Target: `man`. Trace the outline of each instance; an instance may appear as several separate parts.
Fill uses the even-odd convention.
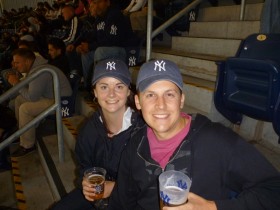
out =
[[[66,55],[65,54],[66,48],[64,43],[61,39],[57,38],[51,38],[48,42],[48,46],[49,58],[50,56],[48,63],[55,66],[61,70],[66,76],[68,76],[70,72],[70,69],[68,59]]]
[[[91,86],[90,80],[92,76],[93,65],[99,61],[109,58],[115,58],[126,62],[126,52],[124,47],[130,45],[130,41],[133,39],[134,35],[128,18],[124,16],[120,10],[110,5],[110,0],[93,0],[90,4],[90,9],[91,15],[96,15],[96,19],[92,33],[89,33],[85,39],[77,49],[81,54],[82,63],[83,67],[83,74],[87,89],[90,90]]]
[[[80,31],[82,27],[82,23],[75,14],[75,10],[73,6],[69,5],[65,5],[62,9],[62,15],[65,22],[64,26],[63,24],[63,29],[64,29],[66,33],[64,37],[62,38],[64,43],[67,45],[72,44],[75,40],[80,34]]]
[[[79,39],[83,25],[81,20],[80,22],[79,18],[75,15],[75,10],[73,6],[69,5],[65,5],[62,9],[62,16],[65,22],[63,26],[63,30],[66,32],[64,36],[62,39],[65,44],[66,48],[66,54],[68,58],[70,69],[72,71],[76,70],[79,74],[82,68],[81,61],[81,60],[74,50],[76,45],[77,45],[77,39]]]
[[[278,171],[251,145],[231,130],[218,123],[214,123],[202,115],[191,116],[180,111],[184,107],[185,96],[183,92],[183,83],[180,71],[176,64],[167,60],[155,60],[144,64],[140,69],[136,85],[139,94],[135,96],[136,107],[140,110],[147,125],[139,129],[132,137],[124,151],[120,163],[117,184],[112,194],[108,209],[130,210],[132,209],[159,210],[159,196],[158,177],[163,171],[174,170],[180,171],[186,174],[192,179],[192,183],[187,203],[177,207],[164,207],[163,210],[186,210],[190,209],[211,210],[243,210],[247,209],[262,210],[275,210],[280,209],[280,176]]]
[[[15,113],[18,123],[20,129],[37,116],[43,111],[47,108],[54,103],[54,98],[53,81],[52,76],[49,72],[45,72],[29,83],[29,85],[19,90],[19,94],[15,100]],[[27,77],[33,74],[47,65],[47,61],[41,57],[35,55],[30,49],[26,49],[22,48],[17,50],[13,52],[13,63],[16,70],[21,73],[26,73]],[[33,127],[20,136],[20,145],[16,151],[11,155],[15,157],[19,157],[27,155],[35,150],[35,127]],[[61,96],[69,96],[72,94],[72,90],[70,84],[68,80],[61,70],[58,69],[50,65],[46,67],[53,69],[57,73],[60,84],[60,92]],[[16,75],[12,74],[8,76],[8,82],[14,86],[20,82],[19,78]]]

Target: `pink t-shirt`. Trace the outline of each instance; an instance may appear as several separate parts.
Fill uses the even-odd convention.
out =
[[[177,134],[171,138],[163,141],[159,141],[153,131],[149,126],[147,129],[147,135],[150,147],[151,153],[151,157],[160,164],[160,166],[164,169],[170,158],[176,149],[188,133],[190,128],[191,120],[191,116],[186,114],[187,113],[181,113],[181,116],[187,119],[188,121],[187,125]]]

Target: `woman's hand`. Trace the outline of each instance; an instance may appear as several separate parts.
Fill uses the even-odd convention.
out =
[[[163,210],[217,210],[217,209],[216,205],[214,201],[210,201],[203,198],[195,194],[190,192],[188,196],[188,199],[187,203],[176,207],[163,207]]]
[[[83,192],[83,193],[85,197],[88,201],[94,201],[93,197],[95,196],[95,189],[86,178],[83,178],[82,184]]]
[[[94,199],[93,199],[96,194],[95,193],[95,189],[86,178],[83,178],[82,185],[83,189],[83,193],[85,197],[88,201],[94,201]],[[115,182],[111,181],[105,181],[104,188],[104,193],[103,198],[108,198],[110,196],[115,184]]]

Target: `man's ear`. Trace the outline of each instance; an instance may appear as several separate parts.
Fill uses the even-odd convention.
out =
[[[185,98],[185,94],[183,92],[181,96],[180,108],[183,109],[184,105]]]
[[[135,104],[137,109],[140,110],[141,110],[140,100],[138,95],[137,94],[134,96],[135,100]]]
[[[29,59],[25,59],[27,60],[25,62],[28,67],[29,71],[31,70],[32,65],[34,61]]]

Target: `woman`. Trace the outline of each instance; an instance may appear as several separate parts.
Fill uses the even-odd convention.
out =
[[[109,197],[114,186],[118,170],[118,167],[121,154],[131,135],[143,122],[140,116],[132,107],[134,105],[132,92],[129,88],[131,80],[130,73],[125,63],[119,60],[112,59],[108,59],[98,63],[95,67],[92,83],[95,98],[98,102],[99,108],[88,121],[83,128],[78,137],[75,150],[80,171],[80,183],[82,183],[82,188],[75,189],[60,201],[53,209],[81,209],[85,210],[90,209],[102,209],[106,207],[107,203],[106,198]],[[94,189],[86,179],[83,179],[83,174],[85,170],[92,167],[101,167],[106,169],[106,179],[103,199],[95,201],[91,198],[94,194]]]

